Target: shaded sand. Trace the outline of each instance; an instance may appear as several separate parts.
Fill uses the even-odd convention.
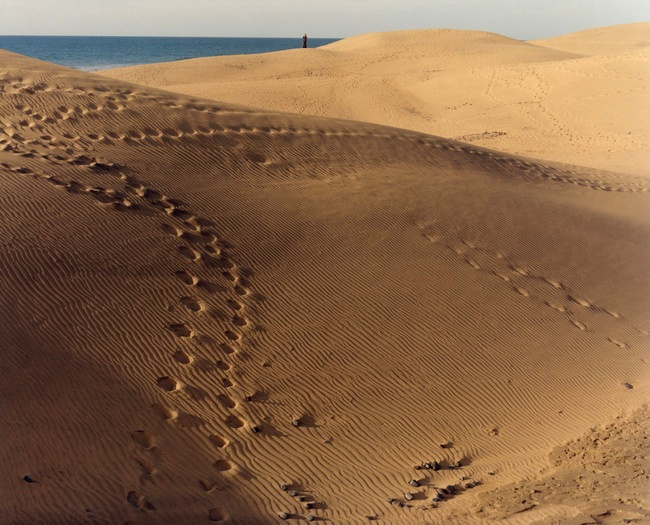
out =
[[[0,391],[3,442],[1,523],[280,523],[280,513],[300,524],[310,515],[325,523],[471,523],[494,511],[480,497],[540,472],[552,450],[598,424],[640,407],[648,398],[648,259],[650,255],[647,180],[641,177],[535,161],[415,132],[355,122],[275,113],[171,94],[54,66],[2,52],[0,74],[0,281],[2,361]],[[570,512],[559,503],[532,517],[561,520]],[[436,488],[457,487],[435,503]],[[556,53],[522,43],[527,53]],[[522,512],[511,523],[534,522]],[[505,490],[491,502],[506,501],[512,493]],[[566,468],[593,461],[577,457]]]
[[[377,33],[349,38],[317,49],[301,49],[258,55],[207,58],[105,71],[105,75],[186,94],[276,110],[365,121],[425,132],[520,155],[646,175],[650,157],[650,107],[648,91],[650,84],[650,23],[608,27],[530,43],[478,31],[426,30]]]

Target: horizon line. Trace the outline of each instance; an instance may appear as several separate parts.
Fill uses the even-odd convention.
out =
[[[234,38],[232,39],[241,38],[277,39],[298,39],[302,38],[302,34],[294,37],[295,36],[187,36],[165,35],[65,35],[43,34],[0,34],[0,37],[54,37],[77,38]],[[332,37],[312,36],[308,38],[319,39],[342,39],[348,37]]]

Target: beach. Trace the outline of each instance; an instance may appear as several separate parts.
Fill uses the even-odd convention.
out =
[[[90,74],[0,51],[1,284],[3,360],[0,411],[3,415],[2,503],[2,523],[369,523],[617,523],[649,520],[647,436],[650,234],[648,160],[648,24],[632,24],[529,43],[483,32],[432,30],[361,35],[316,49],[180,61]]]

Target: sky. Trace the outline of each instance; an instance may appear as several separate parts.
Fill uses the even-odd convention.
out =
[[[240,37],[292,37],[306,33],[313,37],[342,37],[371,32],[405,29],[441,28],[485,30],[520,39],[544,38],[596,27],[650,20],[650,1],[644,0],[246,0],[0,0],[0,35],[200,36]]]

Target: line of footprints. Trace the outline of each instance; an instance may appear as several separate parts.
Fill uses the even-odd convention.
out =
[[[247,280],[236,273],[236,266],[225,250],[226,244],[210,228],[208,222],[182,208],[179,203],[131,179],[124,190],[133,197],[139,197],[167,218],[159,225],[163,232],[181,241],[177,248],[177,256],[186,262],[216,269],[234,293],[234,297],[226,300],[231,312],[230,327],[223,332],[223,341],[218,345],[224,354],[231,357],[237,353],[236,345],[242,340],[242,331],[249,323],[244,314],[247,299],[252,295]],[[197,292],[212,293],[216,287],[188,270],[178,268],[173,276],[187,287],[188,292],[179,298],[179,304],[193,314],[199,315],[205,308],[205,304],[197,297]],[[193,357],[182,349],[183,345],[195,341],[200,343],[201,337],[186,321],[168,324],[167,329],[182,343],[172,357],[181,366],[191,365]],[[215,367],[225,374],[220,379],[224,392],[218,395],[217,399],[222,408],[229,411],[238,405],[226,391],[236,383],[228,375],[232,368],[225,360],[216,360]],[[156,402],[152,408],[166,421],[192,424],[192,416]],[[172,376],[161,376],[156,379],[156,385],[167,394],[172,395],[182,387]],[[224,423],[233,430],[246,427],[246,423],[238,414],[232,413],[226,416]],[[225,456],[216,460],[213,465],[217,472],[226,472],[233,468],[233,462]],[[222,508],[214,507],[207,512],[209,520],[215,522],[224,520],[228,515]],[[217,448],[222,449],[227,445],[228,439],[212,433],[210,440]],[[201,479],[198,484],[208,493],[217,485],[211,479]],[[260,432],[260,426],[249,422],[250,429],[255,433]],[[191,392],[192,387],[183,384],[184,389]],[[143,508],[143,502],[139,500],[136,508]],[[246,400],[252,401],[253,396],[249,395]],[[139,433],[134,440],[141,439]],[[136,493],[137,498],[143,497]]]
[[[260,133],[275,134],[280,133],[329,135],[351,137],[365,136],[393,140],[402,140],[451,151],[456,151],[488,158],[495,162],[508,165],[513,165],[525,170],[526,177],[532,175],[557,182],[574,184],[597,190],[625,192],[645,192],[650,191],[645,180],[625,184],[587,179],[581,174],[569,169],[537,164],[462,144],[456,144],[415,135],[405,134],[378,133],[369,131],[347,131],[327,132],[314,129],[266,128],[249,128],[245,126],[227,127],[215,125],[211,128],[200,126],[196,129],[184,132],[177,130],[132,130],[126,133],[118,132],[107,132],[103,135],[95,133],[88,133],[83,136],[64,133],[65,138],[78,142],[84,140],[92,142],[109,142],[113,139],[133,142],[156,139],[180,139],[186,136],[207,135],[230,132],[241,133]],[[125,104],[137,97],[139,101],[150,100],[171,110],[177,109],[190,110],[217,115],[251,113],[246,111],[226,109],[208,104],[194,103],[179,104],[172,100],[161,100],[159,96],[125,89],[110,89],[100,86],[87,90],[44,82],[25,82],[21,76],[0,78],[0,91],[6,90],[10,93],[33,93],[57,90],[86,96],[96,99],[81,106],[68,107],[61,104],[51,115],[43,116],[28,105],[20,104],[15,106],[27,117],[18,123],[19,128],[44,132],[42,124],[51,124],[58,121],[80,118],[89,113],[107,110],[114,111],[121,111],[125,109]]]
[[[446,242],[443,235],[437,233],[433,227],[419,222],[418,227],[423,236],[431,243],[443,243],[449,251],[474,270],[495,276],[508,285],[515,293],[563,314],[571,325],[582,331],[594,333],[599,332],[581,318],[581,312],[604,315],[623,323],[629,329],[643,336],[649,336],[648,331],[630,324],[622,314],[610,308],[600,306],[582,297],[565,284],[554,278],[537,274],[517,264],[501,252],[488,249],[468,240]],[[604,334],[605,338],[612,344],[622,349],[630,348],[629,344],[612,335]],[[532,288],[538,290],[533,293]]]
[[[76,153],[72,146],[80,147],[82,136],[68,134],[63,136],[74,144],[48,136],[46,125],[56,120],[77,119],[89,112],[107,110],[118,111],[124,109],[123,103],[135,96],[129,91],[110,93],[98,89],[96,95],[107,97],[106,101],[89,104],[88,109],[61,107],[50,117],[44,117],[28,106],[19,107],[27,118],[11,129],[0,129],[0,150],[27,158],[36,158],[48,163],[89,169],[91,173],[115,176],[119,181],[121,189],[88,184],[34,171],[27,167],[0,163],[1,168],[48,182],[56,188],[75,194],[88,195],[109,209],[139,213],[157,213],[166,219],[159,226],[164,233],[179,240],[176,256],[184,263],[218,271],[233,294],[226,302],[231,310],[230,327],[224,330],[219,349],[232,359],[241,344],[243,331],[250,324],[243,312],[252,294],[246,278],[238,274],[236,265],[226,252],[227,245],[211,228],[211,224],[182,207],[180,203],[142,184],[116,164]],[[501,253],[491,251],[468,240],[448,243],[447,247],[459,258],[476,270],[494,275],[510,285],[514,292],[536,301],[540,299],[526,288],[526,280],[545,286],[551,296],[542,303],[566,315],[571,324],[581,330],[594,331],[573,312],[578,307],[624,321],[622,314],[598,306],[576,295],[564,284],[554,279],[536,275],[516,265]],[[91,133],[82,138],[95,142],[112,138],[133,141],[164,138],[181,139],[184,135],[211,134],[219,132],[257,133],[309,133],[313,130],[238,128],[200,128],[190,133],[145,132],[107,133],[105,137]],[[198,296],[214,293],[220,287],[199,277],[189,270],[178,268],[173,276],[187,287],[187,293],[179,297],[179,304],[192,314],[200,315],[206,305]],[[155,476],[157,459],[161,455],[153,436],[143,430],[135,430],[129,435],[140,452],[135,460],[141,473],[141,485]],[[193,364],[192,354],[182,349],[185,345],[200,344],[203,336],[185,322],[174,322],[165,327],[180,343],[172,358],[182,367]],[[218,360],[214,366],[224,374],[220,379],[225,392],[217,396],[218,404],[228,412],[238,406],[228,392],[235,384],[231,376],[232,366],[223,360]],[[183,427],[201,423],[200,418],[156,402],[152,408],[163,419]],[[195,389],[188,385],[183,385],[169,374],[154,379],[157,386],[165,395],[172,396],[181,389],[190,393]],[[400,136],[398,138],[440,148],[477,153],[500,160],[500,156],[438,141],[423,141],[420,137]],[[139,491],[133,490],[126,495],[126,503],[141,512],[155,511],[155,504]],[[447,487],[436,493],[434,503],[476,484],[469,480],[459,488]],[[306,509],[321,508],[312,499],[289,486],[282,488],[305,504]],[[232,429],[243,429],[247,424],[237,413],[229,413],[223,422]],[[230,459],[224,457],[216,460],[213,466],[217,472],[225,472],[234,468]],[[226,520],[227,512],[215,506],[208,511],[208,519],[216,522]],[[49,90],[50,86],[40,85],[23,87],[17,82],[11,89],[28,93]],[[443,239],[424,224],[419,224],[420,231],[432,243]],[[218,449],[224,449],[229,441],[224,437],[212,434],[209,441]],[[355,136],[369,135],[381,138],[397,138],[388,134],[338,132],[331,134]],[[216,487],[215,482],[206,478],[198,483],[208,493]],[[27,133],[42,133],[37,139],[27,140],[16,132],[20,128]],[[219,108],[196,106],[195,110],[219,113],[230,113]],[[628,348],[628,343],[607,335],[609,341],[621,348]],[[254,434],[262,431],[261,424],[249,421],[248,426]],[[27,150],[30,145],[67,154],[42,153],[35,149]],[[558,174],[558,182],[577,182]],[[647,191],[636,188],[618,188],[618,191]],[[507,160],[534,169],[534,164]],[[281,518],[293,518],[299,516],[283,512]],[[410,496],[418,497],[407,492],[403,498],[408,502]],[[647,336],[647,331],[632,327],[636,331]],[[254,401],[254,393],[246,397],[246,401]]]
[[[127,191],[145,200],[161,212],[168,216],[168,220],[159,224],[163,232],[182,241],[177,248],[179,257],[191,263],[211,266],[218,269],[238,299],[229,299],[228,304],[232,311],[231,326],[223,332],[224,342],[220,344],[220,349],[227,355],[231,356],[237,352],[234,346],[243,337],[239,332],[250,323],[243,315],[246,297],[251,293],[246,281],[235,273],[236,266],[226,254],[222,243],[216,234],[209,229],[206,222],[183,209],[174,201],[142,185],[128,185]],[[200,314],[205,308],[204,303],[193,293],[198,290],[211,291],[213,285],[202,280],[192,272],[183,269],[175,270],[174,276],[188,288],[188,293],[179,298],[179,303],[191,313]],[[200,336],[187,322],[176,322],[168,325],[167,329],[182,342],[189,342],[195,339],[199,340]],[[178,421],[182,424],[183,417],[188,417],[172,408],[157,403],[152,406],[162,418],[168,421]],[[172,376],[161,376],[156,379],[157,386],[166,393],[173,394],[182,386]],[[192,356],[179,347],[173,356],[176,362],[183,367],[192,363]],[[231,413],[225,418],[225,422],[230,428],[237,429],[244,427],[246,423],[238,415]],[[235,408],[238,404],[225,392],[217,396],[220,404],[226,411]],[[233,468],[232,462],[225,457],[216,460],[213,466],[218,472],[225,472]],[[211,521],[222,521],[227,515],[222,509],[216,507],[209,510],[208,517]],[[213,434],[210,439],[216,447],[223,448],[227,443],[226,438]],[[222,360],[217,360],[216,367],[226,374],[231,370],[231,365]],[[201,479],[200,484],[205,492],[214,489],[214,481]],[[225,390],[235,385],[233,380],[226,375],[220,379]],[[251,428],[253,432],[259,432],[259,427],[253,424]]]
[[[15,133],[0,139],[0,150],[62,167],[88,169],[91,175],[108,175],[117,179],[121,188],[99,186],[30,169],[22,165],[0,164],[4,169],[50,183],[56,188],[73,194],[88,195],[108,209],[151,215],[154,210],[166,219],[159,224],[162,231],[182,242],[177,249],[177,256],[187,263],[218,270],[234,294],[226,301],[232,311],[231,326],[223,332],[224,342],[218,346],[227,357],[237,353],[236,345],[241,345],[242,331],[250,324],[244,313],[248,299],[254,296],[245,277],[237,274],[237,267],[224,251],[228,245],[211,230],[211,224],[182,208],[181,204],[142,184],[117,164],[74,151],[68,144],[56,142],[47,136],[27,140]],[[184,345],[200,344],[206,336],[199,334],[185,322],[170,323],[167,328],[180,343],[172,358],[181,366],[195,365],[219,370],[225,374],[219,379],[225,391],[217,396],[218,403],[226,411],[239,406],[226,392],[236,385],[228,373],[233,369],[225,360],[217,360],[214,364],[196,361],[189,352],[182,349]],[[174,276],[187,287],[188,293],[179,298],[179,303],[190,312],[198,314],[204,311],[206,305],[197,295],[212,294],[225,288],[201,278],[186,269],[177,269]],[[161,455],[153,436],[142,429],[131,432],[131,437],[140,452],[135,460],[141,473],[140,482],[144,485],[156,472],[156,460]],[[160,417],[179,426],[197,426],[205,422],[199,418],[155,402],[152,407]],[[166,394],[184,392],[203,396],[201,389],[181,383],[169,375],[156,378],[156,385]],[[130,506],[143,512],[156,510],[155,505],[138,490],[128,492],[126,499]],[[223,420],[230,429],[242,429],[248,424],[234,412]],[[222,458],[214,462],[215,471],[222,473],[235,468],[230,459]],[[213,446],[223,450],[229,443],[228,439],[212,433],[209,438]],[[200,479],[198,485],[208,493],[218,487],[218,483],[210,479]],[[222,521],[227,515],[222,509],[214,508],[209,511],[210,521]],[[307,498],[305,509],[326,507],[304,495],[297,496],[301,502]],[[262,394],[251,388],[245,398],[247,402],[255,401]],[[265,425],[249,421],[248,428],[255,433],[262,432]],[[40,147],[58,152],[43,152],[33,147]],[[299,426],[301,420],[295,419],[292,425]],[[308,514],[306,519],[322,519]]]
[[[503,166],[510,166],[518,168],[522,176],[535,179],[543,179],[558,183],[577,185],[593,190],[644,193],[650,191],[646,181],[641,180],[619,183],[612,180],[599,180],[587,178],[583,174],[567,168],[559,168],[544,164],[539,164],[463,144],[456,144],[448,141],[409,135],[409,134],[380,133],[365,131],[327,131],[305,128],[294,128],[252,127],[241,125],[230,127],[213,123],[211,127],[200,126],[190,131],[184,131],[176,129],[161,129],[131,130],[127,132],[108,131],[103,134],[89,133],[82,135],[63,135],[67,138],[80,141],[111,143],[112,139],[132,143],[157,141],[181,140],[198,136],[206,137],[221,134],[233,133],[242,134],[267,134],[316,135],[324,137],[369,137],[378,139],[395,140],[414,143],[422,146],[481,157]]]
[[[109,162],[99,162],[94,158],[80,157],[72,160],[72,164],[115,175],[123,182],[123,190],[90,185],[3,162],[0,168],[25,176],[42,180],[70,193],[90,196],[109,209],[139,213],[144,210],[143,206],[164,215],[166,220],[159,225],[163,232],[181,241],[177,249],[177,258],[217,270],[233,292],[227,303],[231,310],[230,327],[224,331],[220,351],[231,357],[237,353],[236,345],[241,344],[242,332],[250,324],[244,314],[247,300],[253,295],[246,278],[237,274],[237,267],[225,250],[226,244],[209,227],[209,223],[180,207],[179,203],[142,184],[123,172],[120,167]],[[192,272],[184,269],[178,269],[173,276],[189,289],[187,293],[179,298],[179,304],[195,315],[204,310],[204,304],[194,292],[211,293],[225,288],[201,279]],[[140,452],[135,459],[141,474],[141,485],[152,478],[156,472],[155,464],[160,452],[152,435],[144,430],[135,430],[129,435]],[[181,367],[193,363],[192,355],[181,348],[186,344],[201,343],[201,337],[187,322],[170,323],[166,328],[181,343],[172,357]],[[199,418],[159,403],[154,403],[151,408],[166,421],[176,422],[181,426],[195,426],[203,422]],[[225,375],[219,379],[225,391],[216,398],[220,406],[227,410],[234,409],[238,404],[225,392],[236,385],[228,375],[233,367],[222,359],[213,364]],[[133,508],[140,511],[155,511],[157,506],[137,489],[126,494],[126,501]],[[166,394],[172,394],[181,388],[181,384],[171,376],[155,377],[155,384]],[[240,416],[231,412],[223,422],[233,429],[241,429],[247,424]],[[228,458],[219,458],[213,465],[217,472],[226,472],[234,467]],[[225,511],[216,507],[208,510],[209,521],[222,521],[228,516]],[[227,438],[212,434],[209,439],[216,448],[223,449],[228,443]],[[199,485],[208,493],[217,485],[212,480],[200,480]],[[255,433],[262,432],[262,425],[249,423],[250,430]],[[188,385],[182,385],[183,390],[203,392]],[[246,401],[254,401],[257,392],[246,395]]]

